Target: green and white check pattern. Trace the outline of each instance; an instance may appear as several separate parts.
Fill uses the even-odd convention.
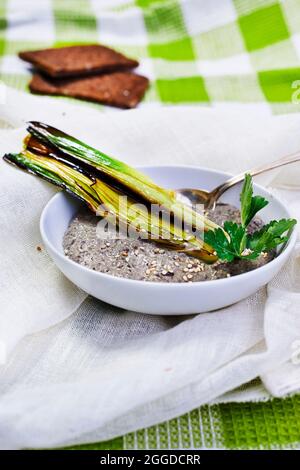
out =
[[[145,99],[145,103],[181,104],[185,103],[213,105],[228,103],[251,103],[267,105],[273,111],[299,111],[299,106],[291,103],[293,91],[292,83],[300,78],[300,5],[299,0],[143,0],[130,1],[122,0],[42,0],[38,2],[31,0],[0,0],[0,52],[1,56],[0,71],[2,79],[6,84],[26,90],[30,74],[29,68],[15,56],[20,50],[79,43],[99,42],[110,45],[141,60],[140,72],[145,74],[153,81]]]
[[[300,79],[300,0],[135,0],[0,0],[0,69],[1,79],[5,84],[26,91],[30,75],[29,67],[17,58],[17,53],[21,50],[63,45],[98,42],[112,46],[140,61],[139,71],[151,78],[151,86],[141,106],[152,104],[203,104],[211,106],[250,104],[277,112],[299,112],[300,105],[292,104],[293,82]],[[85,445],[80,448],[107,449],[249,448],[279,448],[298,447],[300,442],[300,395],[283,399],[276,399],[258,403],[232,403],[204,406],[176,419],[103,443]]]

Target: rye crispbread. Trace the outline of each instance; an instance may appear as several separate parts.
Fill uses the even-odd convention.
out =
[[[90,75],[94,73],[99,73],[117,71],[134,68],[138,65],[137,61],[129,58],[108,47],[100,45],[82,45],[80,46],[72,46],[31,51],[24,51],[19,53],[19,57],[35,66],[40,71],[53,78],[59,78],[66,77]]]
[[[133,108],[141,101],[150,81],[145,77],[129,72],[115,72],[112,73],[86,77],[67,79],[58,79],[54,80],[48,79],[39,74],[34,74],[29,85],[31,91],[35,93],[66,96],[93,101],[108,105],[124,108]]]

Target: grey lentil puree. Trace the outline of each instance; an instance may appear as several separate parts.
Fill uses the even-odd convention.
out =
[[[274,257],[274,253],[263,254],[257,259],[253,261],[243,260],[236,260],[230,263],[219,260],[212,265],[207,265],[200,260],[179,252],[163,248],[151,242],[139,239],[126,238],[120,239],[102,239],[97,236],[96,229],[99,218],[86,209],[79,212],[71,222],[64,236],[63,245],[65,255],[81,265],[96,271],[120,277],[137,280],[167,282],[190,282],[210,280],[224,278],[252,270],[267,263]],[[230,205],[224,204],[218,204],[214,211],[206,213],[208,218],[221,226],[226,219],[240,222],[240,213],[238,209]],[[249,231],[255,231],[263,224],[260,218],[254,218],[249,227]]]

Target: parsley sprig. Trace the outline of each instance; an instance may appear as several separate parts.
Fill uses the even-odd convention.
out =
[[[262,196],[253,196],[253,185],[251,175],[246,174],[240,198],[241,206],[241,224],[231,221],[224,222],[224,231],[220,228],[214,230],[210,230],[205,233],[205,242],[212,246],[221,260],[225,260],[230,262],[236,259],[244,259],[253,260],[259,257],[261,253],[270,251],[288,240],[290,231],[297,222],[295,219],[282,219],[278,221],[274,220],[264,226],[251,234],[248,233],[248,226],[258,212],[266,206],[269,202]]]

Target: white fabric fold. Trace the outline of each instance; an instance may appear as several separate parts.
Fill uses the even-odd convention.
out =
[[[300,391],[300,365],[299,359],[300,353],[299,340],[294,342],[294,354],[297,355],[297,359],[290,360],[270,371],[266,373],[261,377],[265,386],[267,390],[269,390],[272,396],[279,397],[283,397],[289,394],[295,393]]]
[[[0,370],[0,448],[48,447],[107,439],[177,416],[201,404],[216,401],[239,400],[248,393],[238,393],[238,387],[260,376],[265,388],[253,389],[248,394],[249,399],[283,395],[300,389],[300,376],[295,353],[300,337],[300,247],[299,242],[287,265],[267,287],[244,301],[222,310],[191,317],[154,317],[120,310],[88,297],[63,277],[46,254],[40,239],[38,223],[40,212],[55,190],[45,182],[17,170],[0,161],[1,206],[0,315],[0,351],[9,353]],[[132,164],[195,164],[223,169],[234,173],[290,153],[299,150],[298,132],[300,121],[298,116],[269,117],[195,108],[167,108],[102,114],[93,109],[35,97],[29,109],[27,99],[20,93],[8,91],[13,105],[0,113],[0,122],[20,127],[25,119],[41,119],[72,133],[111,154]],[[262,177],[263,184],[284,185],[287,190],[275,189],[278,195],[289,204],[296,217],[300,214],[300,193],[296,189],[299,183],[300,164]],[[24,128],[17,130],[1,130],[0,135],[0,149],[2,154],[19,148]]]

